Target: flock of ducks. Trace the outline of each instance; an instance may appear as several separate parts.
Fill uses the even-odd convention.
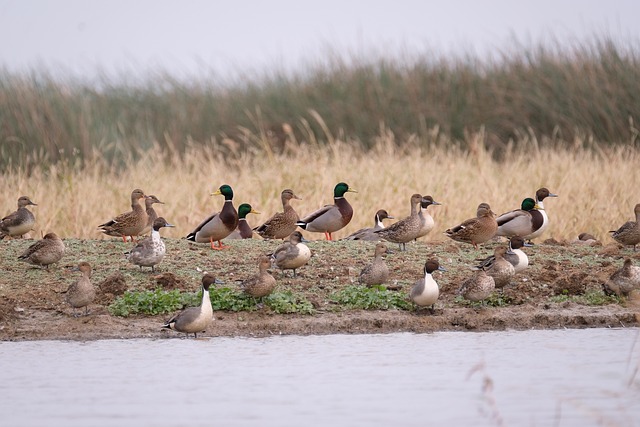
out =
[[[249,203],[242,203],[236,211],[233,202],[233,189],[228,185],[222,185],[212,194],[225,197],[222,209],[206,218],[187,235],[185,239],[198,243],[208,243],[213,250],[225,249],[222,239],[251,239],[255,233],[265,239],[285,239],[272,253],[259,256],[258,273],[240,284],[243,291],[256,298],[268,296],[276,287],[276,280],[269,272],[269,268],[275,267],[283,271],[292,270],[293,277],[297,276],[296,271],[310,260],[311,253],[298,227],[308,232],[324,233],[326,240],[333,240],[333,233],[345,227],[352,219],[353,209],[344,195],[349,192],[358,192],[341,181],[335,186],[333,194],[334,202],[300,218],[291,204],[291,200],[302,200],[290,188],[281,192],[282,210],[257,227],[251,229],[246,218],[249,213],[258,214]],[[459,294],[471,301],[484,301],[492,292],[509,284],[513,275],[527,269],[528,259],[522,248],[530,245],[526,241],[541,236],[550,222],[544,208],[544,199],[557,196],[545,188],[539,188],[533,198],[524,198],[520,208],[496,216],[488,203],[479,203],[475,216],[447,229],[443,234],[455,241],[470,244],[475,248],[497,236],[507,237],[510,245],[496,247],[494,253],[474,267],[476,271],[460,285]],[[363,268],[358,277],[358,283],[366,286],[381,285],[389,280],[389,270],[383,258],[390,251],[385,241],[398,244],[400,251],[406,251],[406,244],[430,233],[435,225],[428,207],[440,205],[433,197],[416,193],[410,197],[410,215],[386,227],[382,221],[394,219],[385,209],[375,212],[373,227],[361,229],[348,236],[344,240],[378,241],[375,247],[372,261]],[[136,189],[131,194],[131,209],[97,226],[104,234],[132,241],[150,232],[149,236],[139,241],[126,255],[129,262],[142,268],[149,267],[152,273],[165,256],[166,248],[159,232],[163,227],[174,227],[154,211],[153,204],[163,204],[157,197]],[[202,280],[203,298],[200,306],[186,309],[168,321],[163,327],[194,335],[205,329],[213,317],[208,288],[217,281],[212,275],[206,273]],[[46,268],[61,259],[65,250],[64,242],[51,231],[23,252],[18,259]],[[418,307],[431,307],[432,312],[439,295],[439,287],[432,274],[437,271],[446,271],[436,259],[427,259],[424,266],[424,275],[412,286],[409,296]],[[20,238],[34,228],[35,218],[27,206],[38,206],[26,196],[18,198],[18,209],[0,221],[0,240],[6,237]],[[85,315],[96,294],[91,282],[91,266],[84,261],[77,266],[82,275],[66,292],[67,301],[77,315],[76,309],[85,307]],[[640,267],[633,266],[628,258],[622,268],[612,275],[604,287],[606,292],[626,295],[640,285]],[[622,245],[636,247],[640,242],[640,203],[634,209],[636,219],[611,232],[613,238]]]

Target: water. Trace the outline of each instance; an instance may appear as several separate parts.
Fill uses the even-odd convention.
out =
[[[249,426],[350,426],[501,425],[535,426],[640,425],[640,361],[640,332],[639,328],[472,333],[450,332],[424,334],[290,336],[261,339],[241,338],[134,340],[108,340],[89,342],[38,341],[0,343],[0,426]]]

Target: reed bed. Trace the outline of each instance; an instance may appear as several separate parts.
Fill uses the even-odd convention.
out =
[[[633,218],[633,206],[640,202],[636,184],[640,181],[640,151],[628,146],[602,146],[577,140],[572,144],[542,144],[531,138],[522,140],[505,150],[499,161],[488,146],[484,132],[470,133],[464,145],[430,143],[417,139],[397,142],[391,132],[382,132],[371,148],[366,149],[353,142],[336,139],[325,145],[291,142],[283,153],[271,150],[267,136],[248,134],[255,147],[250,150],[235,150],[231,142],[220,141],[207,146],[191,146],[181,155],[168,153],[157,144],[126,161],[125,167],[114,166],[94,151],[92,159],[81,167],[68,162],[30,170],[13,168],[0,174],[0,186],[3,190],[0,211],[2,215],[15,210],[17,197],[27,194],[39,205],[33,209],[38,221],[32,238],[52,230],[64,237],[95,239],[105,238],[97,229],[97,225],[129,209],[129,194],[135,188],[141,188],[148,194],[153,194],[167,204],[155,205],[157,212],[178,227],[162,230],[166,237],[183,237],[205,217],[221,208],[223,199],[209,195],[222,184],[231,184],[235,193],[235,206],[246,201],[262,214],[249,216],[249,224],[256,226],[281,209],[279,194],[285,188],[291,188],[304,200],[291,202],[301,216],[325,204],[332,203],[332,192],[336,182],[345,181],[359,192],[346,194],[355,211],[352,222],[334,236],[341,238],[361,227],[372,226],[374,212],[382,207],[398,218],[408,215],[410,194],[417,192],[431,195],[444,205],[429,208],[436,221],[436,227],[426,240],[439,241],[447,239],[441,232],[474,215],[479,202],[488,202],[497,214],[519,207],[523,198],[533,196],[538,187],[545,186],[560,197],[544,201],[551,225],[544,238],[573,239],[581,232],[591,232],[606,243],[611,241],[606,232]],[[322,234],[304,233],[311,239],[323,238]]]

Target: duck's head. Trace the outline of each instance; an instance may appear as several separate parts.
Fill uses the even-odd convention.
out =
[[[230,185],[225,184],[221,186],[220,186],[218,190],[210,195],[223,195],[225,198],[225,200],[232,200],[233,198],[233,191]]]
[[[522,201],[521,206],[521,210],[528,211],[539,208],[533,198],[526,198]]]
[[[147,207],[152,205],[156,203],[160,204],[164,204],[164,202],[162,202],[154,195],[147,195],[145,199],[145,204]]]
[[[421,201],[421,208],[425,209],[429,207],[427,206],[434,205],[439,205],[442,203],[437,202],[429,195],[425,196],[424,196]]]
[[[301,198],[296,195],[295,194],[292,189],[286,189],[282,191],[281,196],[282,199],[289,200],[294,199],[298,200],[302,200]]]
[[[242,203],[238,208],[238,214],[239,218],[246,218],[246,217],[249,213],[260,214],[260,212],[253,210],[252,206],[251,205],[247,203]]]
[[[92,269],[91,265],[88,262],[84,261],[82,262],[80,262],[74,270],[80,271],[80,272],[84,273],[86,272],[91,273]]]
[[[18,207],[25,207],[30,205],[37,206],[37,204],[33,203],[28,196],[21,196],[18,200]]]
[[[502,246],[499,246],[494,249],[494,256],[497,258],[504,257],[508,250],[506,247]]]
[[[154,220],[153,227],[153,229],[157,231],[161,228],[166,227],[173,227],[175,226],[169,223],[162,217],[158,217],[158,218]]]
[[[349,185],[343,182],[340,182],[335,186],[334,191],[334,198],[343,197],[346,192],[357,192],[356,190],[349,187]]]
[[[131,199],[136,201],[146,197],[142,189],[134,189],[131,194]]]
[[[290,243],[295,245],[302,242],[307,242],[307,241],[304,237],[301,232],[297,231],[294,231],[289,237],[289,241]]]
[[[522,237],[518,236],[512,236],[509,242],[511,250],[512,249],[519,249],[526,246],[530,247],[534,245],[529,244],[525,242],[525,241]]]
[[[394,219],[394,217],[390,215],[389,215],[387,211],[383,209],[381,209],[376,212],[376,220],[381,221],[385,219]]]
[[[381,256],[389,252],[386,244],[382,242],[380,242],[376,244],[375,250],[375,254],[376,256],[380,255]]]
[[[541,187],[543,188],[538,189],[536,193],[536,200],[539,202],[543,201],[546,197],[558,197],[558,195],[552,193],[545,187]]]
[[[436,259],[430,259],[425,262],[424,271],[426,273],[430,274],[437,270],[442,271],[446,271],[445,267],[440,266],[438,260]]]
[[[421,203],[423,198],[421,194],[416,193],[412,195],[410,201],[411,199],[411,207],[422,204]]]
[[[480,203],[477,208],[477,217],[479,217],[484,216],[482,215],[481,214],[481,209],[484,215],[484,211],[491,211],[490,205],[487,203],[482,202],[484,203]]]
[[[50,233],[45,234],[43,238],[43,239],[52,240],[58,240],[60,239],[58,235],[57,234],[53,232],[48,232]]]
[[[217,279],[214,275],[210,273],[206,273],[202,278],[202,286],[207,292],[212,284],[221,284],[222,282]]]

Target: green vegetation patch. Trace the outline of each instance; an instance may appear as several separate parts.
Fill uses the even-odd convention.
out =
[[[388,310],[392,309],[405,310],[412,310],[412,305],[407,299],[404,294],[396,291],[390,291],[383,285],[368,287],[352,285],[334,293],[330,297],[333,302],[343,305],[347,308],[352,309],[377,310]]]
[[[621,304],[621,298],[615,295],[609,296],[598,290],[591,290],[582,295],[573,295],[563,294],[549,297],[549,300],[554,303],[573,302],[581,305],[598,306],[613,304]]]

